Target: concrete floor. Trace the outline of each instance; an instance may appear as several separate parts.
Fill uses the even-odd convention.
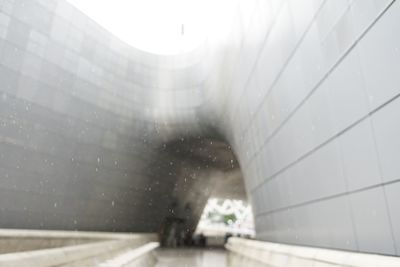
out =
[[[226,256],[226,251],[222,249],[158,249],[155,253],[157,257],[158,261],[156,267],[227,267]]]

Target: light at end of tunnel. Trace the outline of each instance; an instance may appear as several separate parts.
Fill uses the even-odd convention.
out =
[[[240,200],[211,198],[207,202],[196,230],[196,234],[202,234],[206,236],[222,236],[227,234],[254,237],[255,235],[253,214],[251,207],[247,202]]]

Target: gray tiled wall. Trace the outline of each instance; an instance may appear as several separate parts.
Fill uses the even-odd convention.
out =
[[[202,104],[202,95],[200,91],[204,80],[199,61],[194,56],[176,57],[171,60],[139,51],[121,42],[63,0],[0,0],[0,227],[7,228],[75,229],[86,230],[129,231],[158,231],[162,220],[167,216],[175,180],[163,174],[151,179],[156,173],[152,161],[157,155],[156,148],[174,136],[174,131],[184,133],[191,132],[199,133],[194,115]],[[167,128],[169,134],[158,135]],[[175,131],[168,130],[176,125]]]
[[[302,1],[288,0],[279,2],[264,39],[259,45],[259,54],[250,67],[238,65],[233,87],[221,119],[229,121],[225,131],[234,145],[243,170],[248,191],[253,204],[258,239],[278,242],[396,255],[400,255],[399,228],[397,203],[399,195],[400,123],[400,52],[399,23],[400,5],[397,1],[351,0],[332,1],[328,0]],[[240,72],[250,73],[245,84],[241,84]]]

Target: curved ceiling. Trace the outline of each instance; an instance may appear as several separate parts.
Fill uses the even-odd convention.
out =
[[[212,39],[215,40],[215,36],[220,36],[226,34],[228,28],[232,22],[237,1],[220,0],[216,1],[208,0],[201,1],[191,0],[172,0],[168,1],[158,0],[133,0],[129,1],[123,0],[67,0],[73,5],[107,30],[128,44],[134,47],[151,53],[169,55],[189,52],[201,46],[212,34]]]

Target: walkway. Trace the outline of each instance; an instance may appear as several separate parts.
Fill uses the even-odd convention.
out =
[[[160,249],[155,252],[158,259],[157,267],[226,267],[226,251],[222,249]]]

